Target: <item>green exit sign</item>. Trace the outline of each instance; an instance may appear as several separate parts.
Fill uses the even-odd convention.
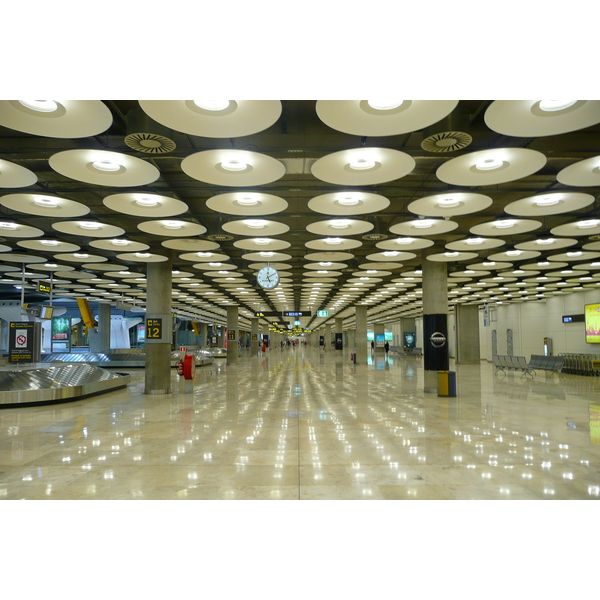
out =
[[[320,317],[328,317],[328,311],[324,310],[320,310],[318,311],[317,312],[317,316]]]

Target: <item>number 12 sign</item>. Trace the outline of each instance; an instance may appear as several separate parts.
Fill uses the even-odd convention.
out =
[[[163,335],[163,327],[162,318],[146,318],[146,339],[157,340],[162,339]]]

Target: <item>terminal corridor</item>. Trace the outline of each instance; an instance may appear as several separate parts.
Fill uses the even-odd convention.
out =
[[[323,352],[312,346],[268,350],[261,358],[242,353],[238,364],[228,366],[222,359],[197,370],[193,393],[186,394],[172,371],[172,395],[144,395],[144,370],[131,371],[132,383],[125,389],[70,403],[0,410],[0,500],[16,499],[307,500],[600,499],[600,379],[539,373],[532,381],[517,373],[495,374],[493,364],[457,365],[457,398],[443,397],[423,392],[423,367],[420,357],[377,354],[369,356],[369,365],[354,366],[347,352]]]

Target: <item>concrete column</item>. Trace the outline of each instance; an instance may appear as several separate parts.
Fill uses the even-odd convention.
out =
[[[145,394],[171,394],[171,356],[172,322],[171,292],[172,284],[172,261],[170,257],[168,261],[147,263],[147,316],[160,316],[162,323],[163,336],[160,341],[149,341],[147,336],[146,343],[145,366]]]
[[[325,351],[329,352],[332,348],[331,337],[331,324],[326,324],[325,327],[325,332],[324,336],[325,342]]]
[[[238,306],[227,306],[227,313],[228,342],[227,347],[227,364],[234,364],[238,362],[239,350],[239,333],[238,316],[239,310]]]
[[[343,334],[343,319],[341,318],[336,317],[335,320],[335,334]],[[342,346],[345,347],[344,345],[343,336],[342,339]],[[335,344],[333,347],[334,347],[335,350]]]
[[[207,334],[208,328],[207,324],[205,323],[200,323],[199,325],[200,335],[199,344],[201,347],[208,346]]]
[[[100,352],[109,353],[111,345],[111,307],[109,303],[98,303],[98,330],[100,342]]]
[[[367,365],[368,350],[367,345],[367,305],[357,305],[355,308],[356,342],[355,346],[356,358],[356,363],[360,365]]]
[[[437,393],[438,387],[438,370],[448,370],[449,360],[448,354],[447,329],[448,296],[447,279],[447,263],[430,261],[426,257],[430,254],[440,252],[439,248],[433,246],[422,251],[423,326],[424,378],[424,392]],[[439,333],[445,340],[440,339],[433,342],[430,336],[434,333]]]
[[[385,336],[385,327],[383,323],[374,323],[374,330],[375,352],[378,353],[384,353],[385,351],[384,347],[377,347],[377,336]]]
[[[250,341],[250,352],[251,356],[258,356],[258,317],[252,317],[250,320],[252,328],[251,332]]]
[[[469,305],[457,304],[456,309],[456,360],[457,364],[480,364],[480,359],[479,319],[479,310],[477,305]]]
[[[268,325],[264,325],[262,329],[262,332],[263,336],[269,336],[269,348],[273,347],[272,346],[272,340],[270,336],[271,332],[269,332],[269,330]]]

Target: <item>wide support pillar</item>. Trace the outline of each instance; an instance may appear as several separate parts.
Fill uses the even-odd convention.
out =
[[[480,364],[480,359],[479,319],[479,307],[476,305],[468,305],[458,304],[456,307],[456,360],[457,364]]]
[[[343,333],[343,318],[335,317],[335,338],[334,350],[343,350],[344,346]]]
[[[109,303],[98,303],[98,329],[100,344],[100,352],[105,353],[110,353],[111,343],[111,307]]]
[[[332,346],[331,341],[331,324],[326,324],[325,327],[325,351],[328,352],[332,349],[331,346]]]
[[[384,353],[385,349],[383,345],[377,345],[379,344],[377,343],[383,341],[383,344],[385,343],[385,327],[383,323],[374,323],[374,330],[375,352],[378,353]]]
[[[259,319],[254,317],[251,320],[251,356],[258,356],[258,349]]]
[[[147,292],[146,319],[155,318],[160,321],[161,337],[154,339],[148,337],[148,329],[146,339],[145,368],[145,393],[154,395],[171,393],[171,357],[172,323],[171,293],[172,283],[172,260],[169,256],[168,261],[147,263]]]
[[[422,250],[423,330],[424,376],[424,391],[430,393],[438,393],[438,371],[447,371],[449,367],[448,336],[447,325],[448,301],[447,272],[447,262],[427,261],[427,255],[439,252],[439,248],[432,247]]]
[[[239,310],[238,306],[227,306],[227,330],[228,328],[227,336],[228,340],[227,347],[227,364],[235,364],[238,362],[239,350],[239,333],[238,316]]]
[[[366,365],[368,360],[367,358],[368,354],[367,339],[367,305],[357,305],[355,308],[356,344],[355,342],[356,363],[360,365]]]
[[[208,339],[208,327],[207,323],[200,323],[199,326],[200,334],[200,338],[199,343],[201,347],[209,346]]]

